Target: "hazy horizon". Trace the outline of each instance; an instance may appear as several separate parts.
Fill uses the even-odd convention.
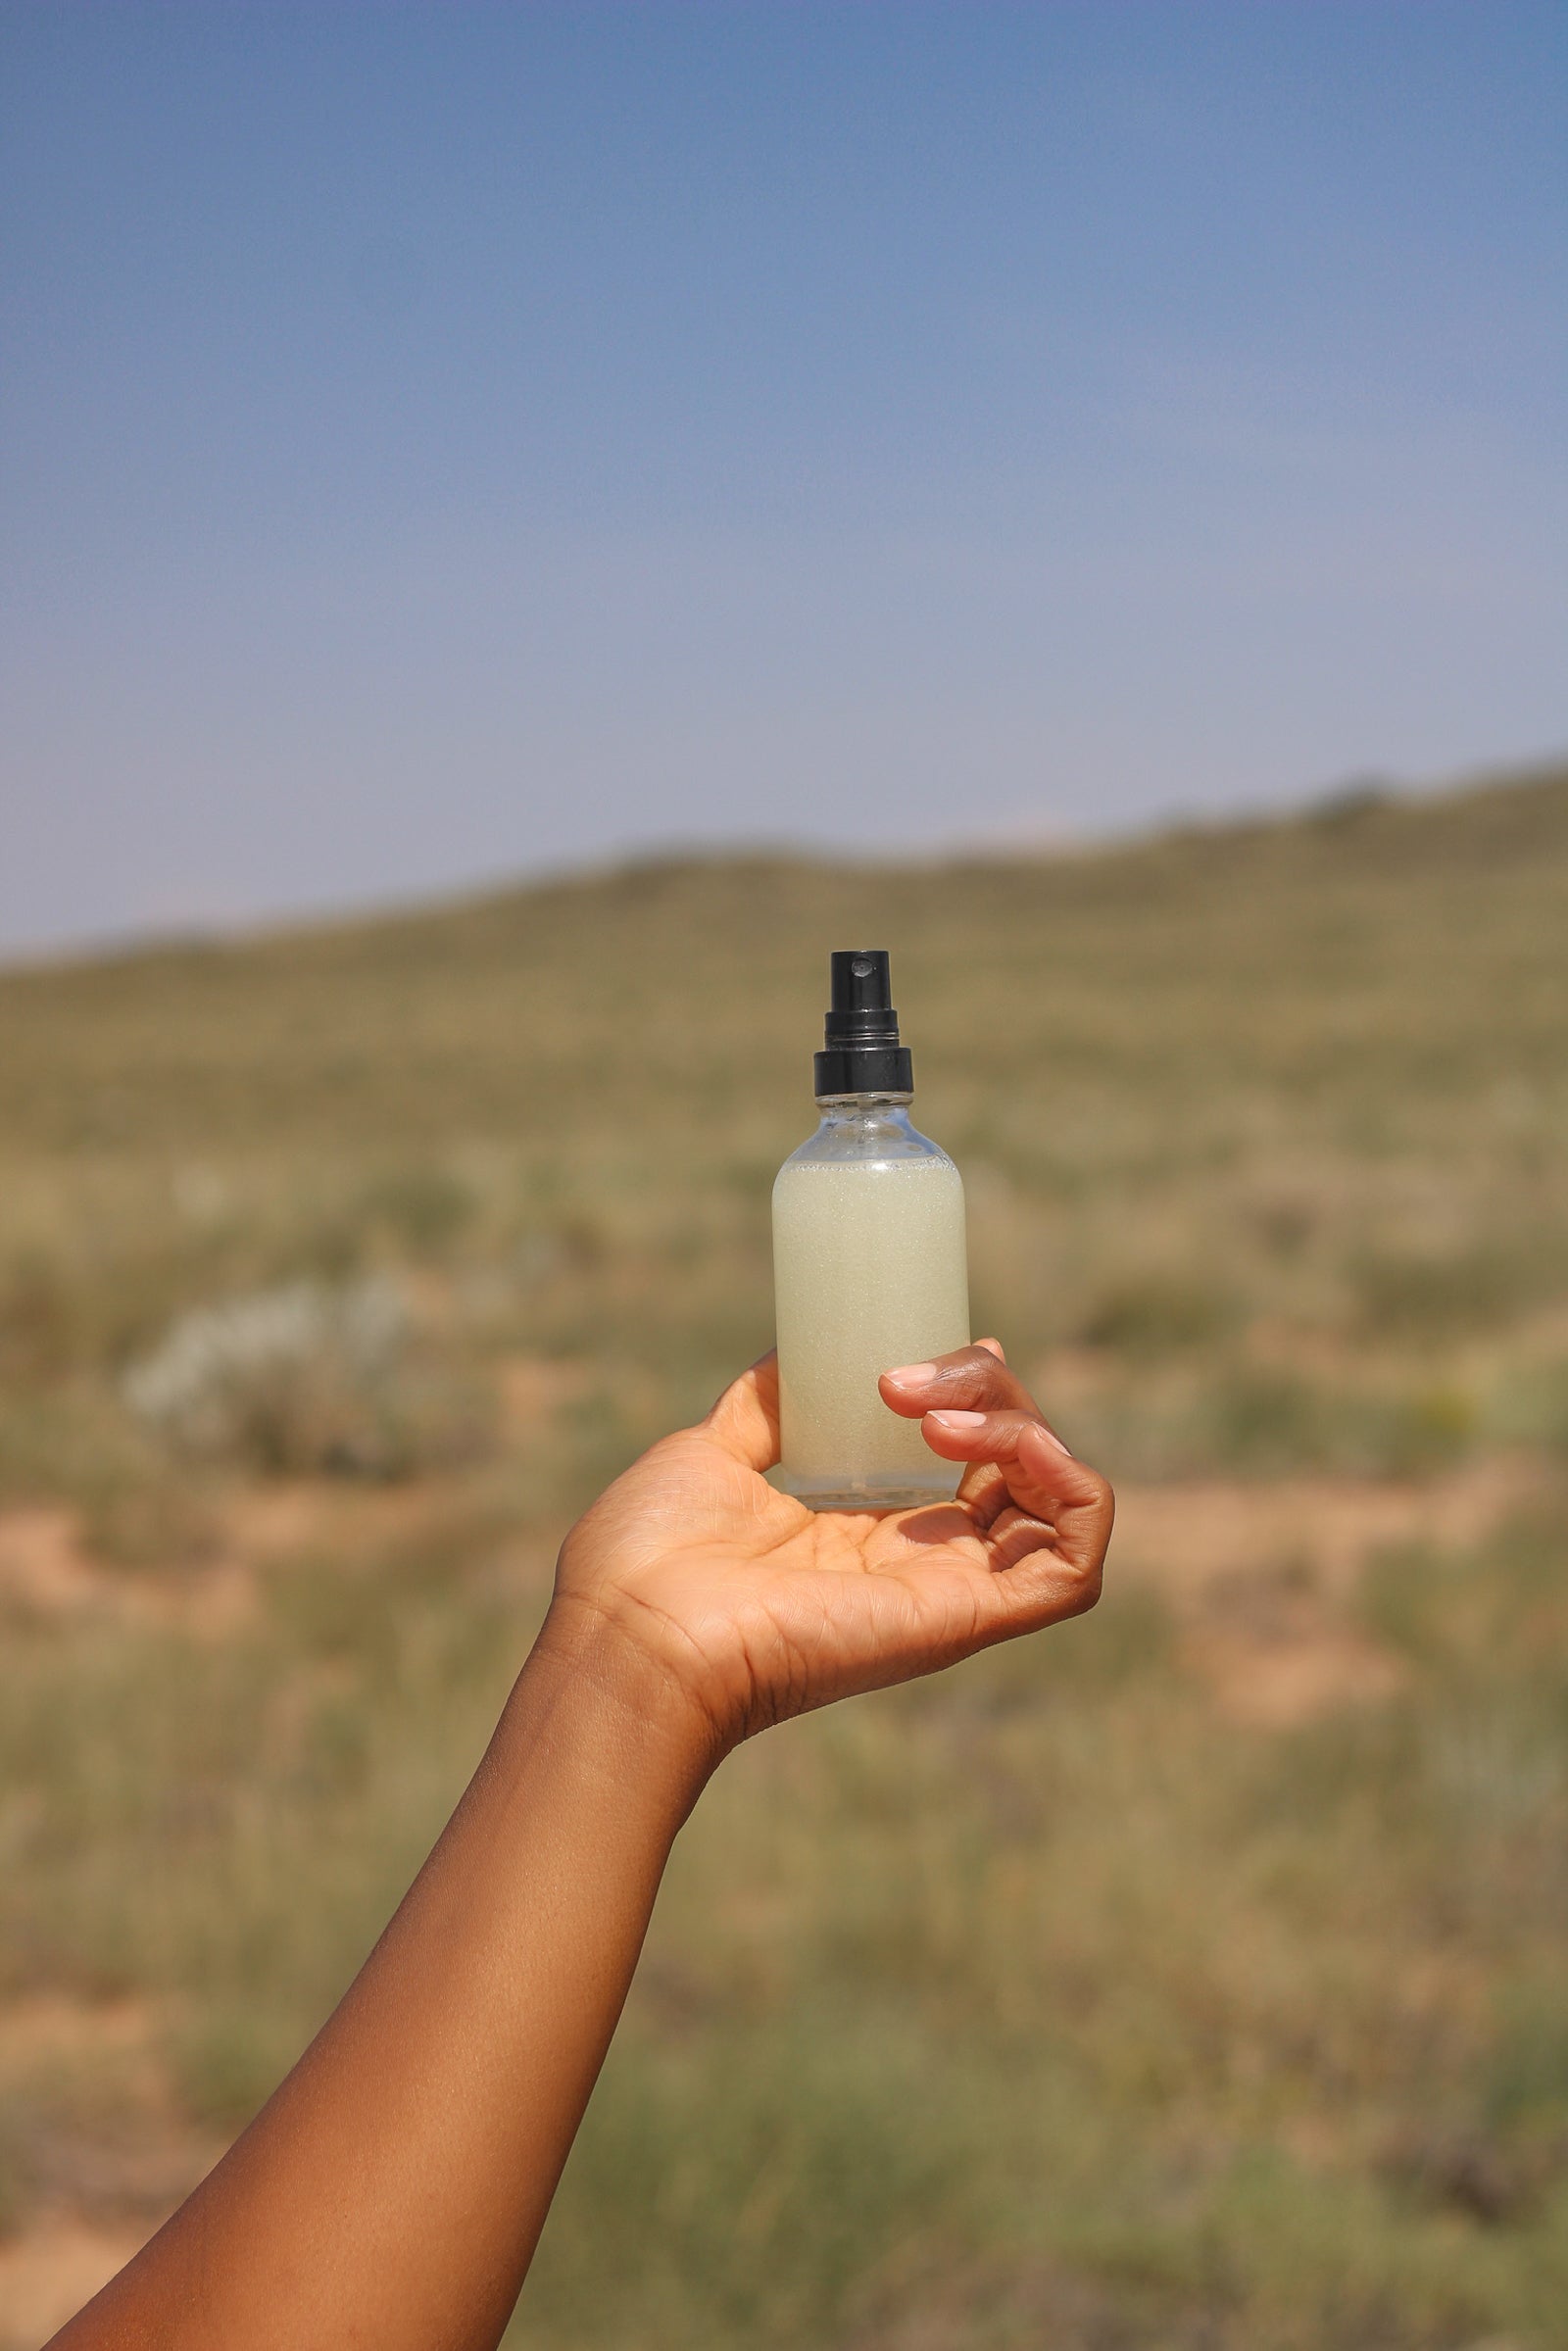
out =
[[[1371,774],[1346,776],[1326,789],[1294,799],[1203,809],[1172,807],[1101,831],[971,834],[893,850],[758,835],[683,839],[669,834],[645,843],[629,840],[600,853],[522,869],[493,870],[407,891],[297,900],[284,908],[148,924],[0,947],[0,975],[168,950],[248,944],[299,932],[416,918],[525,892],[611,879],[629,870],[668,865],[795,862],[872,874],[986,863],[990,860],[1091,857],[1195,829],[1220,831],[1310,819],[1366,798],[1420,808],[1474,791],[1544,784],[1568,767],[1568,754],[1553,752],[1537,760],[1486,766],[1444,777],[1413,780]]]
[[[355,11],[12,5],[0,6],[0,473],[5,505],[0,957],[405,904],[661,852],[776,846],[828,856],[1113,837],[1173,817],[1281,808],[1372,775],[1406,789],[1547,761],[1568,740],[1562,105],[1568,22],[1554,6],[480,6]]]

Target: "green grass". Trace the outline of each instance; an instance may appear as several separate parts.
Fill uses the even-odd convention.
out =
[[[1160,1593],[1116,1587],[1095,1617],[944,1678],[770,1734],[728,1765],[681,1840],[629,2012],[552,2221],[514,2337],[552,2351],[767,2350],[1457,2351],[1486,2340],[1550,2351],[1568,2302],[1568,1694],[1563,1587],[1568,1488],[1568,775],[1414,806],[1380,804],[1060,858],[875,872],[762,860],[661,863],[384,921],[0,975],[0,1508],[69,1508],[127,1597],[123,1611],[9,1612],[0,1643],[0,2006],[46,1990],[145,2001],[173,2105],[194,2129],[231,2130],[304,2043],[372,1939],[475,1761],[538,1613],[558,1533],[605,1479],[769,1340],[767,1184],[806,1127],[827,949],[866,938],[891,947],[925,1123],[959,1156],[969,1187],[977,1317],[1040,1382],[1071,1440],[1122,1481],[1438,1478],[1470,1461],[1518,1469],[1519,1515],[1476,1545],[1387,1553],[1347,1604],[1396,1669],[1387,1699],[1274,1731],[1221,1713]],[[66,2070],[19,2077],[0,2135],[0,2228],[22,2228],[85,2147],[140,2126],[135,2083]],[[309,1474],[314,1528],[261,1568],[253,1612],[219,1633],[181,1610],[268,1481]],[[398,1300],[397,1335],[372,1358],[338,1345],[281,1383],[256,1349],[273,1298],[307,1290],[328,1331],[370,1282]],[[216,1308],[235,1343],[216,1417],[138,1415],[126,1379]]]
[[[578,2346],[901,2341],[929,2303],[956,2296],[945,2342],[1029,2343],[1055,2310],[1068,2342],[1442,2346],[1500,2332],[1548,2345],[1568,2283],[1568,2024],[1560,1975],[1568,1876],[1566,1498],[1476,1553],[1390,1556],[1365,1590],[1366,1620],[1409,1664],[1398,1698],[1281,1736],[1229,1724],[1184,1670],[1158,1597],[1143,1591],[1044,1641],[766,1737],[728,1767],[682,1838],[632,2004],[519,2317],[516,2340]],[[0,1919],[12,1988],[65,1984],[93,1998],[140,1990],[167,2014],[169,2062],[190,2113],[226,2129],[266,2094],[368,1944],[471,1763],[537,1604],[490,1579],[472,1528],[345,1569],[303,1558],[276,1573],[264,1619],[217,1650],[165,1629],[93,1640],[19,1623],[0,1665],[7,1852]]]
[[[846,2316],[890,2300],[912,2316],[956,2274],[982,2295],[945,2340],[979,2340],[1010,2276],[1026,2307],[1012,2341],[1029,2341],[1031,2294],[1087,2290],[1130,2342],[1439,2344],[1517,2329],[1552,2341],[1568,2284],[1568,2102],[1560,1967],[1568,1894],[1561,1512],[1472,1557],[1391,1561],[1372,1601],[1381,1622],[1405,1623],[1413,1676],[1397,1704],[1279,1738],[1228,1726],[1177,1669],[1152,1600],[954,1677],[764,1742],[696,1823],[669,1888],[653,1973],[634,2005],[624,2065],[593,2118],[533,2294],[538,2313],[569,2342],[855,2339]],[[675,2271],[665,2327],[648,2318],[643,2283]]]

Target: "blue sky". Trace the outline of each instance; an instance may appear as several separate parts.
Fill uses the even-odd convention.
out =
[[[1283,802],[1366,772],[1429,779],[1568,744],[1566,11],[1555,5],[1295,4],[871,5],[174,6],[0,6],[0,950],[416,895],[676,841],[785,840],[860,851],[1114,831],[1167,812]]]

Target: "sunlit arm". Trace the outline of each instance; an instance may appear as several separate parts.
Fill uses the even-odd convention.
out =
[[[496,2343],[512,2311],[562,2169],[623,2003],[670,1843],[705,1776],[706,1755],[652,1672],[639,1673],[621,1643],[574,1653],[542,1639],[518,1681],[478,1775],[374,1952],[312,2047],[229,2153],[129,2267],[56,2339],[60,2345],[225,2346],[225,2351],[363,2344],[384,2351],[458,2351]]]

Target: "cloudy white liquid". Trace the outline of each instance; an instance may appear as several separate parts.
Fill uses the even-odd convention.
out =
[[[780,1169],[773,1191],[774,1268],[782,1427],[782,1485],[816,1507],[891,1507],[952,1497],[960,1472],[926,1446],[917,1420],[903,1419],[884,1405],[877,1389],[878,1373],[969,1344],[963,1188],[957,1168],[929,1146],[923,1155],[878,1159],[791,1159]]]

